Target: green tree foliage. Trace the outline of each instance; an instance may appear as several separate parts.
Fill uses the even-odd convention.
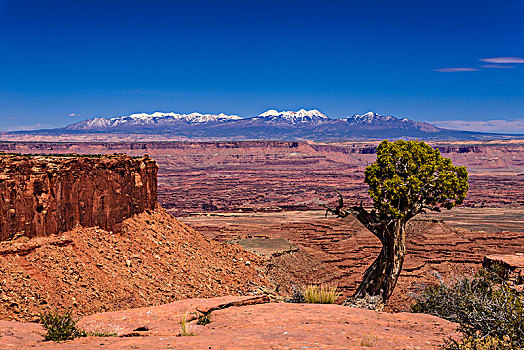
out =
[[[422,141],[401,141],[389,142],[384,140],[377,149],[377,158],[375,162],[367,167],[365,173],[365,181],[369,186],[369,194],[373,200],[375,209],[383,216],[398,218],[410,218],[425,209],[438,211],[442,208],[449,209],[462,203],[469,188],[467,169],[463,166],[454,166],[449,158],[442,157],[438,149],[434,149]]]

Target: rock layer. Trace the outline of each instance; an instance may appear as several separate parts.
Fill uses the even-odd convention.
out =
[[[123,220],[146,210],[155,208],[157,197],[157,166],[155,161],[148,157],[133,158],[123,155],[100,156],[29,156],[2,154],[0,158],[0,242],[22,236],[28,237],[47,236],[71,230],[78,224],[85,226],[98,226],[106,230],[116,232],[121,231]]]

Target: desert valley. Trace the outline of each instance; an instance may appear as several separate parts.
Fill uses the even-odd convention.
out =
[[[380,242],[353,217],[342,219],[325,215],[322,204],[335,205],[337,188],[349,203],[371,206],[363,169],[375,160],[378,141],[322,143],[303,141],[131,142],[42,142],[42,141],[2,141],[2,260],[0,314],[4,320],[35,321],[44,310],[73,311],[90,331],[101,329],[121,337],[73,341],[69,346],[90,348],[94,343],[122,347],[233,346],[221,327],[234,327],[244,348],[260,346],[260,337],[270,337],[277,348],[323,341],[335,348],[358,348],[367,334],[382,348],[407,346],[426,348],[438,344],[456,328],[448,322],[408,314],[413,295],[421,285],[476,270],[486,256],[524,254],[524,141],[433,141],[429,143],[455,164],[468,166],[470,190],[463,206],[442,213],[419,215],[407,225],[407,254],[399,282],[378,323],[362,325],[357,333],[349,328],[330,341],[306,336],[308,322],[333,322],[333,317],[355,325],[362,316],[355,310],[326,309],[320,305],[310,311],[327,315],[326,321],[316,318],[307,309],[293,310],[295,304],[278,304],[292,296],[295,289],[311,284],[337,285],[340,303],[356,290],[364,272],[380,250]],[[40,342],[32,324],[5,321],[1,341],[12,346],[51,346]],[[189,310],[196,323],[206,311],[214,316],[210,326],[196,326],[198,335],[187,340],[176,339],[181,317]],[[238,324],[246,312],[265,330],[249,335],[251,332]],[[288,319],[296,325],[288,329],[274,319]],[[155,322],[139,313],[155,313]],[[13,216],[27,220],[18,224],[12,222]],[[135,343],[129,337],[141,336]]]

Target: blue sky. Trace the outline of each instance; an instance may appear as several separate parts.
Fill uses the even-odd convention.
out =
[[[458,126],[468,123],[470,129],[484,130],[494,123],[492,129],[524,132],[524,1],[390,1],[329,1],[198,1],[35,0],[0,0],[0,130],[61,126],[96,116],[113,117],[139,112],[169,111],[236,114],[247,117],[259,114],[270,108],[279,109],[315,108],[332,117],[341,117],[373,110],[379,113]]]

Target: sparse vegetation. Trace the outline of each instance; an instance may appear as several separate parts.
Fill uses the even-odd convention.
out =
[[[115,333],[113,332],[111,332],[100,330],[96,330],[98,331],[89,332],[85,333],[88,335],[86,336],[101,337],[115,337],[119,336]]]
[[[487,336],[483,338],[473,337],[464,337],[461,341],[451,340],[447,340],[443,348],[445,350],[510,350],[523,349],[513,347],[506,342],[496,337],[491,336]]]
[[[180,335],[183,336],[194,336],[195,334],[191,331],[189,329],[189,323],[188,319],[189,315],[189,312],[186,312],[183,316],[180,323],[181,329]]]
[[[304,303],[306,302],[304,296],[303,290],[298,286],[294,284],[291,285],[292,291],[291,296],[289,299],[285,300],[290,303]]]
[[[325,284],[319,285],[309,285],[303,289],[303,296],[306,303],[329,304],[333,304],[340,295],[341,294],[338,290],[337,286],[333,285]]]
[[[360,346],[365,347],[373,347],[375,346],[377,341],[377,337],[374,335],[370,333],[364,336],[360,343]]]
[[[466,276],[447,283],[442,280],[437,284],[426,287],[415,297],[416,303],[410,308],[414,312],[420,312],[435,315],[460,324],[459,330],[463,333],[462,341],[451,339],[446,341],[445,348],[451,350],[483,350],[498,349],[505,350],[522,349],[524,345],[524,292],[516,286],[514,280],[506,280],[500,277],[500,272],[482,269],[472,276]]]
[[[60,341],[70,340],[81,337],[93,336],[98,337],[107,337],[118,336],[114,333],[105,331],[98,331],[88,332],[78,328],[76,325],[78,320],[73,317],[71,311],[68,311],[62,314],[55,312],[50,312],[40,315],[40,321],[46,332],[43,338],[47,341],[61,342]]]
[[[211,311],[206,311],[208,312],[201,312],[201,314],[198,318],[197,323],[197,325],[206,325],[210,323],[211,323]]]
[[[86,337],[87,335],[86,331],[81,330],[76,327],[77,320],[73,318],[72,314],[69,310],[68,312],[61,314],[54,312],[48,312],[40,316],[40,321],[46,332],[43,338],[47,341],[53,341],[57,342],[74,339],[78,337]]]

